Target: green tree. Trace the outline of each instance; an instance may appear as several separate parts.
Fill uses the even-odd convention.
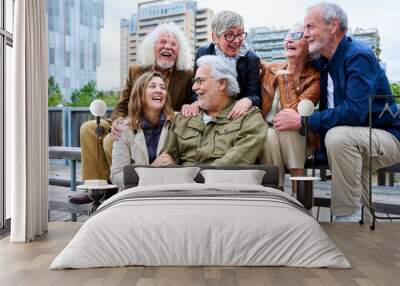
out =
[[[84,86],[78,90],[74,90],[71,95],[71,102],[67,103],[68,106],[73,107],[86,107],[90,106],[91,102],[96,99],[101,99],[105,102],[108,107],[114,107],[118,101],[119,97],[119,93],[111,91],[106,92],[102,91],[98,91],[96,88],[96,81],[90,81]]]
[[[391,88],[393,95],[395,95],[400,96],[400,82],[396,82],[398,83],[393,83],[391,84]]]
[[[96,85],[95,81],[90,81],[80,89],[78,90],[74,90],[71,95],[71,102],[68,103],[68,106],[75,107],[86,107],[90,106],[90,103],[95,99],[97,94]]]
[[[105,102],[108,107],[114,107],[117,103],[119,98],[119,94],[118,92],[110,91],[109,92],[99,91],[97,94],[97,98],[100,99],[101,99]]]
[[[392,93],[394,94],[392,95],[400,96],[400,82],[396,82],[398,83],[393,83],[390,85]],[[400,98],[396,98],[396,102],[399,103],[400,103]]]
[[[61,91],[58,84],[53,76],[50,76],[48,80],[48,106],[50,107],[54,107],[60,105],[58,104],[63,104],[63,97],[61,93]]]

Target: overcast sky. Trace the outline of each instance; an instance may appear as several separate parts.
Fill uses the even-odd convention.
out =
[[[400,0],[336,0],[332,1],[342,6],[349,15],[349,27],[378,28],[381,41],[381,60],[387,64],[387,73],[390,81],[400,81],[400,33],[397,24],[400,18]],[[283,0],[266,1],[254,0],[237,1],[227,0],[198,0],[197,4],[199,8],[207,7],[216,12],[227,8],[240,14],[244,17],[246,31],[251,27],[269,26],[282,27],[289,27],[297,22],[302,23],[306,8],[311,5],[322,1],[306,0],[299,0],[295,1]],[[101,31],[101,66],[97,69],[98,89],[110,89],[119,88],[120,78],[120,48],[119,27],[121,18],[129,18],[131,14],[136,13],[138,1],[126,0],[105,0],[105,14],[104,27]]]

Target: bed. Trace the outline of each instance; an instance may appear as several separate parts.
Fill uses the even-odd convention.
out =
[[[228,183],[219,183],[205,179],[206,183],[198,183],[204,174],[196,174],[195,182],[187,183],[137,185],[139,176],[133,174],[140,169],[130,166],[124,171],[126,190],[106,200],[86,222],[72,240],[50,265],[50,269],[110,267],[138,265],[151,266],[276,266],[350,268],[350,264],[341,252],[330,239],[317,222],[298,201],[280,190],[262,185],[232,182]],[[261,183],[273,186],[270,176],[275,170],[264,166],[256,166],[243,169],[267,170],[262,174]],[[246,171],[241,171],[231,179],[236,180]],[[167,175],[165,182],[172,176]],[[220,175],[212,177],[219,179]]]

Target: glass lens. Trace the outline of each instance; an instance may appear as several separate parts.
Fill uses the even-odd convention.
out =
[[[226,40],[231,42],[235,40],[237,38],[241,41],[245,39],[247,35],[247,34],[245,31],[244,33],[236,34],[237,35],[233,34],[225,34],[224,36]]]
[[[14,11],[14,1],[10,0],[6,0],[5,3],[6,24],[5,28],[8,32],[13,33],[13,29]]]
[[[235,37],[235,35],[233,34],[225,34],[225,39],[228,41],[234,41]]]
[[[290,35],[292,39],[296,40],[300,40],[302,38],[303,34],[303,32],[293,32],[295,33],[291,33]]]

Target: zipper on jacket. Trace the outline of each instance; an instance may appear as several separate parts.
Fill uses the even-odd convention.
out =
[[[288,92],[288,75],[287,74],[283,75],[285,76],[285,85],[286,97],[287,101],[289,99]]]

